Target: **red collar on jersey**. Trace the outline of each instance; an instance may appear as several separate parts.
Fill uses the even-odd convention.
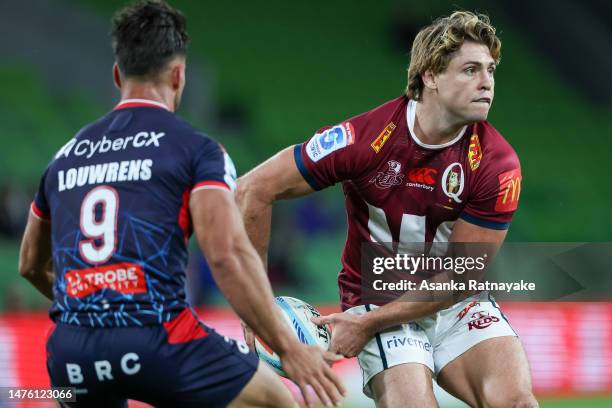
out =
[[[144,99],[126,99],[121,101],[115,106],[113,110],[117,110],[122,109],[140,107],[147,107],[160,108],[165,109],[169,111],[170,110],[165,104],[155,101]]]

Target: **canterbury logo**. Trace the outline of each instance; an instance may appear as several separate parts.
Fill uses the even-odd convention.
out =
[[[409,171],[408,177],[411,182],[432,185],[436,183],[435,177],[438,172],[436,169],[428,168],[416,168]]]

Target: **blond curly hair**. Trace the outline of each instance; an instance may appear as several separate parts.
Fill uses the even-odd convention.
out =
[[[435,74],[442,72],[446,69],[454,53],[459,50],[465,41],[470,41],[486,45],[496,63],[499,64],[501,56],[501,41],[496,35],[496,29],[491,25],[489,17],[483,14],[478,14],[466,11],[455,11],[449,16],[437,19],[430,25],[420,30],[412,44],[410,63],[408,70],[408,81],[405,93],[410,99],[421,100],[424,86],[421,75],[430,69]]]

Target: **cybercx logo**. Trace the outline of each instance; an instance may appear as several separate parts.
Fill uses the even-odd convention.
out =
[[[435,186],[436,178],[438,172],[436,169],[428,168],[413,168],[408,174],[408,182],[405,186],[424,189],[429,191],[433,191]]]
[[[378,188],[382,189],[386,189],[395,186],[399,185],[402,183],[404,175],[400,174],[401,168],[401,163],[394,160],[387,161],[388,168],[386,172],[378,172],[370,181],[370,183],[374,183]]]
[[[62,147],[55,156],[56,160],[62,156],[67,157],[72,153],[76,156],[83,156],[89,159],[94,155],[104,153],[111,151],[117,151],[124,150],[128,148],[139,148],[152,146],[155,147],[160,147],[160,139],[166,136],[164,132],[157,133],[153,131],[147,132],[142,131],[132,136],[121,137],[113,139],[108,139],[105,134],[101,140],[94,140],[73,138]]]

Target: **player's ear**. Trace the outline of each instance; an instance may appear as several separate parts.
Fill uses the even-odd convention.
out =
[[[184,86],[185,82],[185,64],[181,62],[180,63],[174,64],[171,70],[171,82],[173,90],[182,90]]]
[[[424,72],[421,76],[424,86],[432,90],[436,90],[437,88],[437,84],[435,76],[432,70],[429,69]]]
[[[121,77],[119,69],[118,64],[115,62],[113,66],[113,78],[115,86],[120,90],[122,85],[121,81]]]

